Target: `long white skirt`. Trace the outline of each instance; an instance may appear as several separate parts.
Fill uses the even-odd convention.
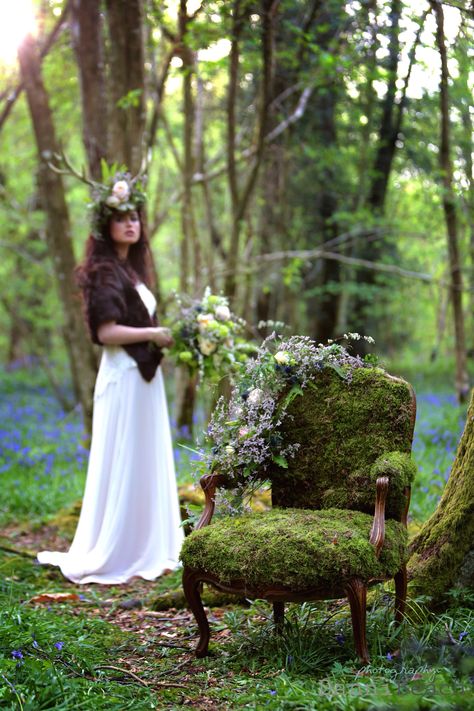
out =
[[[160,367],[150,384],[143,380],[137,367],[131,367],[121,373],[117,382],[109,382],[94,404],[93,431],[87,478],[80,519],[70,550],[66,553],[44,551],[38,554],[38,562],[59,566],[64,576],[76,583],[92,583],[113,584],[126,582],[135,575],[152,581],[165,570],[177,567],[183,534],[181,526],[172,447],[165,391]]]

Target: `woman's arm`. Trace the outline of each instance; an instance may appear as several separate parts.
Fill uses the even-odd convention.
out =
[[[169,329],[162,327],[134,327],[117,324],[116,322],[110,321],[100,325],[97,330],[97,335],[100,343],[104,345],[121,346],[137,343],[151,341],[162,347],[171,346],[173,341]]]

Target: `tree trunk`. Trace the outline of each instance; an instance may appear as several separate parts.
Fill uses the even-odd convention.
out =
[[[320,148],[323,154],[317,189],[315,191],[313,212],[316,216],[316,232],[319,236],[319,243],[325,243],[332,240],[340,232],[334,216],[337,210],[337,169],[329,156],[337,149],[337,133],[336,129],[337,109],[340,93],[339,74],[334,72],[325,81],[324,86],[313,95],[313,139]],[[341,266],[337,260],[323,260],[312,267],[306,278],[305,286],[313,295],[307,299],[306,308],[310,333],[318,341],[324,341],[335,337],[339,311]],[[335,3],[321,3],[316,16],[316,40],[321,51],[332,54],[336,52],[338,39],[346,17],[344,5]]]
[[[199,290],[200,266],[200,247],[195,229],[192,187],[192,179],[194,172],[195,159],[193,142],[195,119],[195,110],[193,96],[192,78],[195,72],[195,59],[193,51],[186,46],[189,17],[187,13],[187,0],[180,0],[179,15],[179,35],[182,41],[180,54],[182,61],[183,97],[183,110],[184,116],[183,133],[184,156],[182,173],[183,185],[183,197],[181,205],[181,283],[182,291],[196,295]],[[187,368],[179,368],[175,376],[179,379],[176,390],[177,394],[177,421],[179,429],[192,439],[193,419],[196,396],[197,379],[190,375]],[[193,278],[191,278],[190,262],[191,250],[193,250]]]
[[[183,111],[184,115],[183,138],[184,153],[183,168],[183,198],[181,208],[182,240],[189,255],[192,248],[193,262],[193,271],[192,280],[189,270],[183,282],[189,287],[184,291],[191,291],[196,294],[200,291],[201,267],[201,252],[195,224],[192,188],[192,181],[196,162],[194,138],[195,118],[195,104],[193,96],[193,77],[195,73],[195,53],[186,45],[187,37],[187,29],[190,18],[187,14],[187,0],[180,0],[179,21],[179,33],[182,40],[181,50],[183,86]],[[192,284],[186,283],[192,281]]]
[[[55,273],[65,321],[63,331],[65,343],[68,351],[74,387],[84,413],[85,424],[90,431],[92,411],[92,396],[96,372],[96,363],[93,349],[86,331],[82,314],[80,297],[78,289],[75,285],[74,271],[75,265],[68,210],[61,176],[48,168],[45,159],[58,151],[52,115],[46,90],[42,80],[38,49],[33,38],[29,35],[19,49],[19,63],[28,101],[39,157],[39,185],[47,218],[47,243]]]
[[[126,165],[132,173],[138,172],[142,161],[146,118],[145,95],[143,20],[142,0],[106,0],[109,35],[109,43],[108,52],[110,68],[108,79],[110,103],[109,126],[110,130],[109,161]]]
[[[469,391],[469,380],[467,371],[462,292],[463,286],[458,243],[456,204],[453,187],[453,173],[451,157],[450,136],[448,80],[449,80],[448,65],[444,31],[444,13],[440,3],[431,2],[436,17],[437,25],[437,41],[441,62],[440,95],[441,128],[440,151],[440,166],[442,177],[443,197],[443,205],[447,230],[449,261],[451,276],[450,289],[454,320],[456,367],[455,383],[458,400],[463,403],[467,398]]]
[[[264,140],[268,122],[268,112],[271,87],[271,76],[273,64],[273,36],[280,0],[262,0],[260,10],[262,18],[262,75],[255,158],[241,190],[239,190],[236,162],[236,105],[239,70],[241,36],[251,7],[241,0],[235,0],[233,10],[232,40],[231,44],[229,86],[227,102],[228,129],[227,156],[228,176],[232,209],[232,222],[230,243],[226,268],[225,292],[232,300],[236,294],[237,286],[237,270],[240,248],[240,241],[242,222],[254,191],[264,152]]]
[[[471,112],[472,94],[470,87],[471,61],[468,54],[469,40],[466,36],[467,29],[463,22],[456,46],[456,57],[459,69],[459,76],[457,83],[460,88],[460,95],[456,104],[461,116],[463,131],[462,137],[459,141],[459,146],[461,150],[465,168],[464,169],[467,187],[464,193],[463,203],[469,238],[469,268],[468,275],[469,297],[469,305],[468,312],[470,316],[468,330],[468,348],[470,352],[474,352],[474,169],[473,160],[474,144],[473,140],[474,128]]]
[[[474,586],[474,390],[467,414],[466,425],[460,441],[451,472],[440,502],[435,512],[425,524],[410,546],[409,574],[415,588],[439,601],[447,591],[457,585],[470,587]]]
[[[101,164],[101,159],[107,157],[107,109],[103,49],[102,21],[100,9],[101,4],[100,0],[72,0],[72,12],[71,33],[73,46],[79,70],[83,126],[83,140],[87,156],[90,174],[93,179],[100,182],[102,177]]]

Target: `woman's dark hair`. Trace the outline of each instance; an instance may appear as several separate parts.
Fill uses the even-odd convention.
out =
[[[81,288],[86,288],[92,274],[106,262],[112,265],[115,261],[120,271],[124,270],[128,272],[131,279],[136,276],[149,287],[153,284],[153,276],[151,254],[142,209],[136,209],[140,222],[140,239],[135,243],[129,246],[128,256],[125,264],[118,257],[110,232],[110,220],[104,224],[99,238],[90,235],[86,244],[85,260],[76,269],[77,280]]]

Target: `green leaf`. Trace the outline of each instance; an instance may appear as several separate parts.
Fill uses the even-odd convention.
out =
[[[283,400],[280,406],[280,409],[286,409],[291,402],[298,396],[303,395],[303,390],[299,384],[294,384],[288,393]]]
[[[288,463],[287,459],[283,456],[278,454],[274,454],[272,457],[273,461],[277,464],[283,468],[287,469],[288,467]]]
[[[347,374],[343,368],[342,368],[338,365],[331,363],[327,363],[325,367],[331,368],[344,380],[348,379],[347,378]]]

